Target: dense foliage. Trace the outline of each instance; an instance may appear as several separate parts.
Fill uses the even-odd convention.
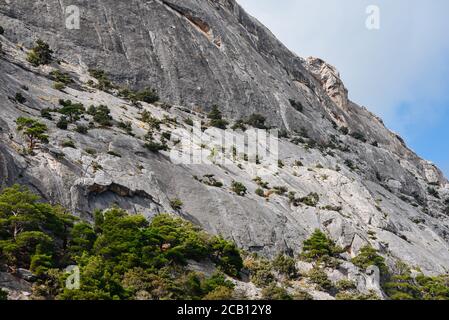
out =
[[[53,59],[52,55],[53,53],[48,44],[43,41],[39,39],[39,40],[36,41],[36,45],[33,49],[29,51],[27,58],[28,62],[30,62],[33,66],[37,67],[41,65],[46,65],[51,63]]]
[[[332,257],[336,257],[342,250],[329,238],[322,231],[317,229],[303,244],[303,251],[301,256],[308,261],[328,262]]]
[[[142,215],[129,215],[124,210],[117,208],[94,212],[94,225],[79,221],[60,207],[40,202],[39,197],[22,187],[16,185],[3,191],[0,195],[0,265],[6,265],[13,270],[20,268],[30,269],[38,278],[34,291],[34,297],[51,299],[191,299],[231,297],[233,293],[233,284],[224,277],[223,272],[236,277],[243,265],[239,251],[234,244],[219,237],[212,237],[187,221],[164,214],[158,215],[149,223]],[[187,260],[206,261],[213,261],[220,272],[208,278],[201,274],[186,269]],[[70,265],[77,265],[80,269],[81,287],[75,290],[64,288],[64,281],[67,275],[63,270]]]

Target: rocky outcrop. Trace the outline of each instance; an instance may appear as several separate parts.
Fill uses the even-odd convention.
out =
[[[243,11],[234,1],[179,0],[127,1],[112,0],[79,2],[82,14],[82,30],[69,30],[63,27],[63,8],[59,0],[41,0],[32,2],[0,2],[0,23],[6,30],[0,38],[4,53],[0,60],[0,175],[2,186],[17,183],[25,184],[48,200],[63,205],[85,219],[91,219],[91,211],[117,204],[131,212],[140,212],[150,218],[159,211],[176,213],[204,227],[207,231],[225,236],[247,250],[269,256],[282,252],[293,254],[300,252],[302,243],[316,228],[321,228],[346,250],[347,259],[355,256],[364,245],[370,244],[380,250],[391,264],[400,259],[429,273],[445,273],[449,271],[449,218],[444,200],[449,197],[448,182],[439,169],[420,158],[406,146],[402,139],[385,128],[381,120],[366,109],[348,100],[347,92],[335,69],[320,59],[303,59],[290,52],[262,25]],[[237,156],[231,157],[219,147],[224,135],[222,130],[210,128],[204,132],[205,143],[190,140],[191,127],[185,120],[208,122],[203,112],[216,102],[230,121],[256,113],[264,114],[270,124],[286,130],[279,142],[280,167],[277,173],[266,169],[264,165],[245,161],[245,150],[236,150]],[[109,107],[115,122],[130,122],[132,135],[116,125],[110,128],[96,126],[84,134],[76,132],[72,124],[67,131],[56,128],[57,111],[53,112],[54,121],[42,118],[40,113],[43,108],[59,109],[58,99],[68,99],[86,106],[104,104]],[[149,85],[157,88],[163,100],[173,106],[142,103],[141,108],[118,97],[117,91],[105,92],[87,86],[89,66],[104,69],[114,82],[139,88]],[[140,119],[144,109],[162,122],[154,136],[160,140],[162,132],[171,132],[169,147],[181,153],[190,153],[181,147],[190,144],[190,150],[203,150],[211,163],[194,165],[180,164],[170,160],[170,151],[150,152],[144,145],[149,126]],[[49,126],[50,144],[36,150],[34,156],[23,152],[25,141],[17,131],[15,121],[20,115],[37,118]],[[48,41],[60,61],[49,66],[33,67],[24,59],[26,51],[38,37]],[[55,69],[69,73],[75,82],[62,91],[54,89],[49,72]],[[256,194],[255,171],[270,187],[268,199]],[[243,197],[231,191],[232,181],[242,182],[249,192]],[[317,203],[310,205],[295,200],[318,194]],[[18,91],[25,96],[27,102],[19,103],[13,99]],[[209,185],[205,176],[213,176],[222,186]],[[182,208],[171,206],[174,199],[182,200]],[[286,187],[286,193],[272,191],[273,187]],[[87,125],[92,119],[86,114],[81,122]],[[216,159],[227,157],[229,161],[223,164]],[[295,199],[288,198],[288,191],[295,192]],[[66,145],[67,140],[72,141],[76,148]]]

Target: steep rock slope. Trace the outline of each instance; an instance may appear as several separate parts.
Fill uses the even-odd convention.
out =
[[[290,52],[265,28],[241,9],[234,1],[190,0],[119,1],[113,0],[75,2],[82,10],[81,30],[64,29],[63,2],[54,0],[31,1],[0,2],[0,24],[7,30],[1,40],[5,52],[0,61],[0,99],[1,103],[0,132],[0,178],[3,186],[18,182],[30,186],[48,200],[62,204],[87,219],[91,210],[117,204],[132,212],[143,212],[149,216],[158,212],[175,211],[211,231],[233,239],[244,248],[271,256],[280,251],[298,253],[303,240],[316,228],[322,228],[347,250],[348,257],[355,256],[363,245],[370,243],[391,259],[398,258],[431,273],[449,272],[449,222],[445,200],[449,196],[447,180],[434,165],[421,159],[405,146],[401,138],[385,128],[381,121],[367,110],[351,102],[335,68],[316,58],[302,59]],[[267,171],[261,178],[272,187],[282,186],[302,197],[316,192],[320,197],[317,205],[293,205],[286,195],[273,195],[267,200],[254,193],[258,187],[252,169],[263,169],[261,165],[244,162],[244,149],[225,166],[215,164],[193,165],[177,165],[170,160],[168,152],[153,153],[144,148],[148,124],[140,120],[142,110],[113,94],[89,88],[84,84],[90,79],[87,70],[90,66],[104,69],[115,82],[139,88],[149,85],[156,87],[165,101],[175,105],[171,108],[143,103],[143,108],[163,122],[161,131],[174,132],[169,145],[173,150],[188,142],[190,127],[183,122],[187,119],[207,121],[202,113],[188,110],[209,110],[212,104],[218,104],[228,118],[238,119],[256,112],[264,115],[271,124],[287,130],[289,137],[280,139],[279,152],[283,167],[276,175]],[[20,116],[39,117],[43,108],[58,109],[58,99],[69,99],[86,105],[108,104],[116,121],[131,121],[134,137],[117,127],[109,128],[95,127],[85,134],[57,129],[53,120],[41,119],[50,129],[50,143],[31,156],[21,152],[25,143],[14,122]],[[27,62],[22,47],[29,48],[38,37],[51,45],[61,63],[34,68]],[[69,72],[76,82],[64,91],[55,90],[48,73],[54,69]],[[194,147],[214,155],[223,131],[209,128],[206,132],[209,144],[196,143]],[[241,197],[230,191],[233,180],[241,182],[248,188],[248,195]],[[223,183],[223,187],[212,187],[204,183],[204,175],[212,175]],[[182,199],[183,210],[173,210],[170,201],[176,198]],[[20,104],[12,98],[20,91],[28,100]],[[66,140],[75,141],[76,148],[67,147]],[[341,128],[348,128],[349,135],[341,132]],[[228,157],[218,152],[218,157]],[[296,107],[289,100],[296,100]]]

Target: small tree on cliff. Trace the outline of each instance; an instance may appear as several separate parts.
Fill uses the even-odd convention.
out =
[[[46,125],[36,120],[29,118],[21,117],[16,120],[17,130],[23,134],[28,140],[28,145],[30,151],[34,150],[38,142],[44,143],[48,143],[48,135],[45,133],[49,130]]]

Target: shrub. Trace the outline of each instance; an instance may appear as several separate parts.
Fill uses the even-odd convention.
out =
[[[100,90],[109,90],[115,87],[114,86],[113,84],[109,79],[105,72],[105,71],[98,69],[89,69],[88,71],[90,75],[98,81],[98,83],[95,87]]]
[[[344,162],[344,163],[348,168],[352,170],[356,170],[357,168],[357,167],[352,160],[348,159],[347,158]]]
[[[206,185],[213,187],[215,187],[219,188],[223,187],[223,183],[219,181],[218,182],[214,176],[215,175],[205,175],[204,174],[203,179],[198,179],[198,180]]]
[[[181,210],[183,205],[183,202],[179,199],[178,198],[170,200],[170,204],[173,209],[176,210]]]
[[[261,287],[265,287],[271,285],[275,281],[275,277],[272,272],[270,263],[267,260],[255,258],[248,258],[245,262],[245,266],[249,269],[250,273],[250,279],[256,286]]]
[[[150,141],[144,144],[145,148],[152,152],[156,153],[160,151],[164,151],[168,150],[168,146],[165,144],[159,143],[154,141]]]
[[[0,301],[8,300],[8,293],[2,289],[0,287]]]
[[[243,261],[241,257],[240,252],[235,243],[226,240],[221,237],[215,236],[211,241],[211,247],[213,251],[213,260],[219,267],[222,271],[229,275],[237,277],[243,267]]]
[[[64,73],[58,70],[53,70],[55,71],[50,72],[50,74],[53,80],[56,82],[62,83],[63,85],[67,85],[74,82],[73,81],[73,80],[68,73]]]
[[[333,285],[332,283],[329,279],[325,271],[318,267],[314,267],[308,274],[309,280],[318,286],[316,287],[320,290],[326,291],[328,292],[333,289]]]
[[[436,189],[432,187],[428,187],[428,189],[427,190],[430,195],[438,199],[440,199],[440,197],[439,193]]]
[[[252,180],[259,186],[264,189],[269,189],[269,183],[264,181],[263,180],[261,177],[257,177]]]
[[[62,106],[58,111],[59,113],[67,117],[68,121],[72,123],[80,119],[80,117],[85,111],[85,109],[82,103],[74,103],[73,104],[71,100],[65,100],[61,99],[58,103]]]
[[[151,104],[156,102],[160,99],[158,94],[157,91],[151,88],[147,88],[143,90],[138,92],[135,94],[135,98],[136,100],[145,102]]]
[[[251,126],[255,128],[262,129],[267,129],[266,124],[265,126],[266,119],[265,117],[259,114],[252,114],[245,122],[246,124]]]
[[[5,30],[4,29],[1,25],[0,27],[0,35],[3,35]]]
[[[321,230],[317,229],[311,236],[311,237],[304,241],[303,246],[301,257],[302,257],[309,261],[320,260],[324,259],[328,257],[333,257],[337,255],[341,252],[341,249],[337,247],[333,241],[326,236]]]
[[[239,120],[237,121],[236,121],[232,127],[232,130],[239,130],[246,131],[247,129],[246,124],[245,126],[245,121],[243,120]]]
[[[84,125],[80,124],[78,124],[75,129],[75,131],[81,134],[87,134],[88,132],[88,127]]]
[[[302,301],[309,301],[314,300],[312,295],[304,291],[299,290],[295,292],[294,292],[293,296],[293,300]]]
[[[185,119],[184,121],[187,125],[192,126],[194,125],[193,120],[190,118]]]
[[[36,45],[28,54],[27,59],[33,66],[37,67],[41,65],[46,65],[51,63],[53,59],[52,56],[53,52],[50,48],[48,44],[43,41],[39,39],[39,40],[36,41]]]
[[[367,140],[364,135],[364,134],[361,133],[357,131],[353,132],[349,135],[355,139],[359,140],[363,142],[367,142]]]
[[[278,167],[282,169],[283,167],[284,169],[285,165],[282,160],[278,160]]]
[[[265,197],[265,193],[263,189],[259,188],[258,187],[255,191],[255,194],[261,197]]]
[[[65,116],[61,116],[56,125],[57,127],[58,128],[62,130],[67,130],[68,126],[68,121],[66,117]]]
[[[54,82],[53,87],[55,89],[59,91],[61,91],[65,89],[66,87],[64,83],[60,82]]]
[[[212,109],[208,115],[208,117],[210,120],[209,124],[210,126],[225,130],[226,129],[228,124],[229,124],[228,121],[227,121],[223,119],[221,111],[219,110],[217,105],[213,105]]]
[[[121,121],[118,123],[118,127],[122,129],[129,135],[134,136],[133,132],[132,125],[131,121],[127,121],[125,122]]]
[[[75,143],[71,140],[66,140],[62,143],[62,147],[67,148],[71,148],[76,149]]]
[[[348,279],[342,279],[336,283],[336,288],[341,291],[345,291],[354,290],[358,287],[357,286],[355,282]]]
[[[286,289],[278,286],[274,284],[272,284],[262,290],[262,296],[264,300],[293,300],[292,296],[288,293]]]
[[[316,193],[310,193],[308,196],[300,198],[299,200],[302,204],[303,203],[308,206],[315,207],[316,207],[319,202],[320,199],[318,194]]]
[[[50,112],[50,109],[46,108],[45,108],[40,111],[41,115],[41,117],[49,120],[53,120],[52,116]]]
[[[273,187],[273,189],[274,193],[281,196],[286,194],[288,192],[288,188],[284,186],[277,186]]]
[[[18,103],[23,104],[27,101],[26,98],[22,95],[23,94],[19,92],[15,94],[15,99]]]
[[[112,122],[113,118],[110,114],[110,110],[107,106],[103,105],[99,105],[98,107],[92,106],[90,106],[87,113],[93,116],[93,120],[102,126],[112,126]]]
[[[272,263],[273,269],[279,273],[284,275],[288,277],[290,279],[296,278],[298,274],[298,273],[294,259],[285,255],[279,254]]]
[[[359,301],[376,300],[380,300],[379,296],[373,291],[371,291],[367,294],[354,293],[346,292],[340,292],[336,294],[335,299],[341,301],[350,301],[354,300]]]
[[[160,126],[162,123],[162,121],[152,116],[152,115],[149,111],[145,110],[141,113],[141,117],[140,120],[148,124],[150,128],[150,130],[160,130]]]
[[[84,150],[87,154],[92,155],[96,155],[97,153],[98,152],[94,149],[90,148],[87,148]]]
[[[241,196],[245,196],[247,192],[247,188],[241,183],[239,182],[233,181],[231,187],[232,191],[238,195]]]
[[[341,133],[345,135],[348,135],[349,133],[349,129],[346,127],[341,127],[340,130]]]
[[[28,140],[28,146],[31,151],[35,149],[37,143],[48,143],[48,135],[46,134],[48,130],[47,126],[31,118],[19,117],[16,121],[18,131],[23,133],[23,134]]]
[[[351,262],[358,267],[364,270],[371,266],[377,266],[381,272],[384,274],[388,273],[388,269],[385,263],[385,259],[379,255],[377,250],[372,247],[368,245],[360,249],[359,255],[352,259]]]
[[[228,301],[233,299],[234,297],[234,290],[230,288],[222,286],[218,286],[218,287],[208,293],[204,296],[203,300],[214,301]]]

